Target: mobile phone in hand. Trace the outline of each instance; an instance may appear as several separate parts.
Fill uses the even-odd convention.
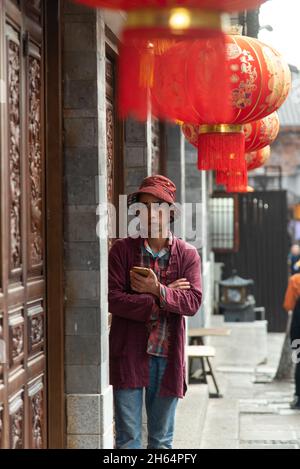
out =
[[[134,266],[131,270],[136,273],[145,277],[148,277],[150,270],[149,268],[143,267]]]

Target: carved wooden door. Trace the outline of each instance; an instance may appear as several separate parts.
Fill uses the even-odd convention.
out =
[[[6,357],[0,371],[0,448],[41,448],[46,446],[46,354],[45,331],[45,269],[44,246],[44,130],[43,115],[44,109],[42,0],[2,0],[0,4],[0,71],[2,96],[0,130],[1,140],[1,178],[0,183],[1,195],[0,212],[1,216],[0,237],[0,324],[1,344],[5,346]]]

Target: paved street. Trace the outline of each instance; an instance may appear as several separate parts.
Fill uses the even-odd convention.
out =
[[[294,449],[300,448],[300,412],[290,410],[289,404],[293,396],[293,384],[289,382],[277,382],[272,380],[277,367],[283,338],[283,334],[268,334],[268,358],[267,363],[256,368],[249,366],[234,366],[222,365],[222,356],[226,362],[226,346],[224,349],[224,342],[218,347],[217,338],[214,343],[219,357],[216,368],[216,375],[223,395],[223,399],[213,399],[205,400],[205,386],[196,384],[191,386],[185,401],[181,402],[178,411],[174,448],[218,448],[247,449],[268,448],[277,449],[281,448]],[[204,424],[199,421],[206,412]],[[198,438],[200,430],[203,437]],[[198,408],[202,405],[202,411]]]

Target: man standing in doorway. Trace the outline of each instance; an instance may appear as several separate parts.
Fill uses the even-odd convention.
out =
[[[173,182],[164,176],[156,175],[144,179],[138,191],[129,196],[129,205],[137,202],[147,209],[140,212],[140,219],[145,235],[117,240],[109,252],[109,310],[112,315],[112,321],[110,335],[110,381],[114,389],[114,399],[116,434],[116,447],[120,449],[142,448],[142,409],[144,392],[147,417],[148,439],[148,448],[172,448],[175,414],[178,398],[182,398],[186,392],[184,348],[185,344],[185,316],[193,316],[199,310],[202,298],[201,277],[201,262],[197,249],[174,235],[170,229],[170,211],[176,199],[176,188]]]

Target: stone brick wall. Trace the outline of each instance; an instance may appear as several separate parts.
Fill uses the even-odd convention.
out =
[[[125,145],[124,174],[125,190],[126,194],[134,192],[140,184],[143,178],[149,175],[148,172],[148,159],[149,155],[147,133],[147,125],[143,123],[134,121],[133,119],[128,119],[125,123]]]
[[[64,87],[64,138],[65,184],[64,216],[65,220],[64,236],[65,256],[65,370],[67,427],[67,447],[84,448],[111,448],[113,444],[113,434],[112,391],[108,379],[108,323],[107,282],[108,260],[107,239],[99,239],[95,233],[98,220],[96,213],[98,204],[107,200],[106,108],[105,95],[105,28],[104,17],[100,11],[92,10],[65,0],[63,9],[64,39],[63,71]],[[144,178],[151,173],[151,126],[128,119],[124,126],[124,182],[125,194],[134,191]]]
[[[105,176],[106,165],[104,115],[105,90],[104,69],[105,59],[104,26],[99,13],[65,0],[63,10],[63,36],[64,122],[64,149],[65,193],[64,198],[65,286],[65,370],[67,429],[67,447],[84,448],[112,447],[112,391],[108,384],[108,347],[107,341],[108,331],[107,316],[107,241],[100,241],[96,234],[97,217],[96,210],[98,202],[106,200],[106,183]]]

